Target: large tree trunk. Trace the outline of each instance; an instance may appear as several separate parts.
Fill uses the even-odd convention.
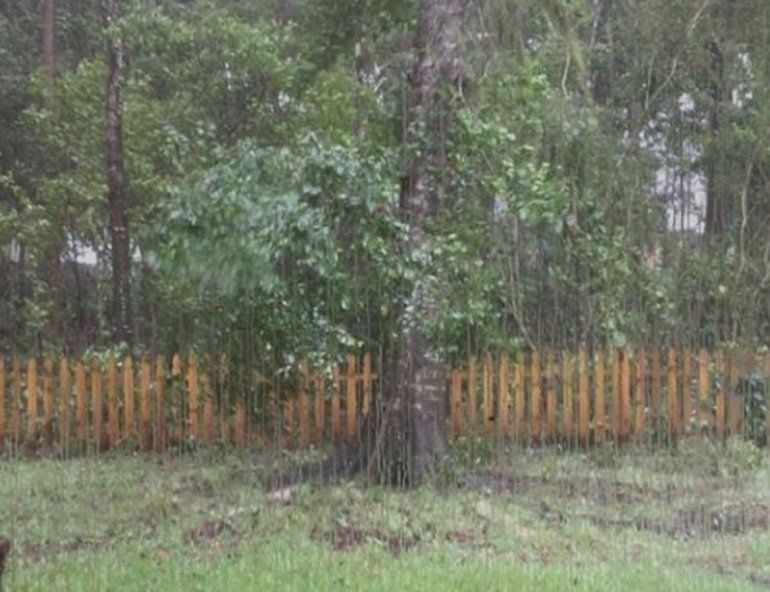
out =
[[[55,0],[40,0],[40,33],[41,31],[40,43],[41,65],[49,81],[53,80],[55,72]]]
[[[724,57],[717,39],[712,39],[709,44],[710,64],[710,86],[709,91],[711,103],[709,112],[708,125],[710,144],[710,151],[707,167],[707,197],[705,223],[706,235],[711,238],[717,237],[723,233],[725,224],[725,181],[724,160],[720,142],[720,136],[724,106]]]
[[[50,299],[48,321],[40,337],[42,341],[56,342],[66,334],[66,297],[61,262],[61,254],[66,243],[66,237],[63,232],[56,232],[47,237],[47,243],[43,252],[42,271]],[[53,110],[55,106],[53,93],[56,73],[55,30],[55,0],[40,0],[40,64],[45,77],[47,90],[45,101],[47,109]],[[44,170],[48,168],[48,158],[44,154],[41,161]]]
[[[417,147],[407,172],[402,194],[401,215],[409,230],[403,249],[406,258],[429,262],[415,282],[399,316],[397,341],[386,355],[386,370],[383,386],[384,412],[369,462],[379,463],[378,470],[386,469],[390,478],[414,486],[435,471],[446,456],[445,427],[445,371],[438,352],[427,336],[424,328],[436,320],[438,311],[429,266],[431,246],[427,227],[439,208],[439,187],[435,178],[445,167],[444,137],[451,122],[451,104],[440,98],[452,95],[451,88],[458,89],[461,83],[461,66],[459,58],[460,28],[467,0],[421,0],[417,54],[412,81],[406,141],[410,147]]]
[[[611,76],[611,56],[607,57],[609,37],[607,33],[607,27],[612,7],[612,0],[592,0],[592,7],[594,12],[589,49],[592,53],[598,52],[600,56],[594,57],[589,74],[589,89],[594,101],[599,104],[604,104],[610,92]]]
[[[131,257],[126,184],[123,161],[122,140],[122,105],[124,58],[124,47],[120,35],[110,36],[108,52],[108,74],[106,104],[106,125],[105,130],[109,217],[109,228],[111,240],[112,294],[111,326],[113,342],[131,344],[133,339],[133,323],[131,289]],[[110,28],[118,18],[119,0],[102,0],[102,6],[106,27]]]

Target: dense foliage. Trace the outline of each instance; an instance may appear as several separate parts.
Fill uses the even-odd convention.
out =
[[[518,348],[530,343],[626,343],[678,340],[699,344],[767,342],[770,332],[770,150],[766,133],[770,123],[770,62],[767,55],[770,8],[765,1],[475,0],[468,5],[463,50],[466,85],[453,91],[459,115],[442,140],[447,166],[435,172],[441,205],[427,250],[405,254],[398,246],[408,223],[397,215],[404,171],[412,155],[428,147],[404,140],[417,3],[410,0],[191,0],[123,0],[120,21],[105,28],[97,0],[55,2],[56,68],[52,78],[40,66],[38,3],[2,0],[0,18],[0,352],[97,349],[109,345],[110,277],[103,128],[108,39],[120,34],[127,53],[123,132],[131,236],[136,350],[247,349],[276,355],[305,353],[321,357],[360,347],[381,345],[394,331],[394,316],[413,284],[428,278],[440,311],[428,330],[442,349],[453,356],[469,349]]]

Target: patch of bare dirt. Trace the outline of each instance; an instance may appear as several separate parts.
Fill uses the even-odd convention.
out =
[[[368,531],[351,526],[340,526],[331,531],[325,532],[315,528],[311,533],[311,538],[328,542],[335,551],[348,551],[361,546],[369,540],[383,545],[392,555],[397,556],[415,547],[418,543],[415,539],[374,530]]]
[[[704,505],[695,506],[679,511],[674,518],[668,521],[657,519],[653,520],[641,517],[620,519],[597,515],[581,515],[576,517],[584,519],[601,528],[634,528],[638,530],[664,534],[677,538],[695,538],[716,535],[740,535],[750,530],[768,530],[770,526],[770,508],[765,504],[754,502],[743,502],[717,507],[708,507]]]
[[[208,521],[203,523],[197,527],[187,532],[185,538],[187,542],[196,542],[211,541],[216,539],[225,534],[235,534],[235,529],[229,521],[223,520],[217,520],[215,521]]]
[[[61,554],[102,547],[106,544],[106,540],[101,538],[90,538],[78,536],[72,539],[58,542],[44,542],[24,545],[19,551],[19,557],[23,563],[40,563],[57,555]]]

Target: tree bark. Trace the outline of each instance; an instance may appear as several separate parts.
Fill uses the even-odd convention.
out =
[[[112,296],[111,326],[113,342],[132,344],[133,338],[133,322],[131,288],[131,256],[126,182],[123,159],[122,136],[123,101],[123,74],[125,66],[123,39],[118,35],[111,35],[109,39],[108,56],[108,74],[106,100],[106,118],[105,135],[109,217],[109,228],[111,240]],[[119,12],[119,0],[102,0],[102,7],[106,28],[111,28],[117,20]]]
[[[707,196],[705,225],[706,235],[711,238],[717,237],[723,233],[725,224],[725,175],[722,150],[720,146],[720,134],[722,123],[722,116],[724,109],[724,57],[719,43],[716,39],[712,39],[709,44],[710,66],[710,84],[709,91],[711,103],[708,120],[708,126],[711,148],[707,168]]]
[[[588,47],[591,52],[597,51],[606,52],[608,42],[607,27],[612,6],[612,0],[592,0],[592,4],[594,15],[591,31],[591,36]],[[594,101],[599,104],[604,104],[609,95],[611,80],[611,61],[600,57],[599,59],[594,59],[589,75],[589,89]]]
[[[49,83],[54,79],[56,62],[55,55],[55,0],[40,0],[40,7],[41,25],[40,30],[41,34],[40,41],[41,64]]]
[[[440,208],[438,176],[445,167],[445,136],[451,121],[451,105],[443,99],[462,84],[461,62],[459,58],[460,28],[467,0],[421,0],[415,64],[412,77],[406,143],[416,151],[408,168],[402,191],[400,213],[409,230],[402,248],[407,259],[425,261],[426,268],[421,270],[399,315],[397,342],[387,355],[383,389],[384,411],[370,461],[387,467],[391,479],[415,486],[439,468],[447,452],[445,437],[445,372],[439,353],[426,334],[425,327],[437,321],[438,308],[431,279],[429,224]]]

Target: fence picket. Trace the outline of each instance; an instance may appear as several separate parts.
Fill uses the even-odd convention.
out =
[[[570,355],[564,352],[562,362],[562,383],[563,427],[563,438],[570,444],[574,434],[573,429],[573,425],[572,374],[572,367]]]
[[[682,352],[682,382],[681,386],[682,394],[682,412],[683,432],[690,433],[694,424],[692,397],[692,369],[691,365],[692,357],[692,353],[689,348],[684,348]]]
[[[6,398],[5,394],[6,384],[5,365],[5,361],[0,358],[0,454],[4,453],[6,434]]]
[[[606,355],[603,350],[599,350],[595,355],[594,363],[595,373],[595,390],[594,413],[594,426],[596,441],[600,442],[604,441],[607,428],[607,417],[605,399],[606,385],[605,381],[606,363]]]
[[[621,441],[627,440],[630,434],[630,409],[631,391],[630,360],[627,350],[619,350],[620,368],[620,382],[619,405],[619,413],[618,436]]]
[[[724,351],[721,349],[717,351],[715,363],[715,370],[717,374],[716,389],[716,398],[714,407],[715,425],[715,434],[718,440],[724,439],[725,433],[725,383],[726,379],[725,368],[725,358]]]
[[[730,435],[741,434],[743,426],[743,402],[742,393],[737,391],[740,368],[737,352],[731,351],[729,355],[728,387],[727,390],[727,428]]]
[[[26,441],[29,450],[36,450],[38,431],[38,389],[37,360],[34,358],[28,359],[26,377],[26,412],[27,426]]]
[[[678,434],[680,413],[679,408],[677,377],[677,354],[676,350],[673,346],[668,349],[667,376],[667,421],[669,442],[674,442]]]
[[[44,363],[43,388],[43,413],[42,436],[43,443],[46,453],[50,455],[53,446],[54,424],[53,426],[54,416],[53,383],[53,363],[51,359],[47,358]]]
[[[21,363],[19,359],[14,357],[12,364],[12,388],[11,411],[11,421],[12,441],[15,449],[17,449],[21,441],[22,433],[21,413],[22,399],[22,388]]]
[[[660,349],[656,346],[651,349],[651,378],[650,393],[651,397],[650,406],[650,424],[653,430],[655,439],[660,442],[660,413],[662,369],[661,366],[661,354]]]
[[[524,438],[525,414],[526,410],[525,403],[525,393],[523,363],[522,355],[520,352],[517,357],[514,369],[514,383],[515,415],[515,437],[519,442],[523,442]]]
[[[347,356],[346,373],[346,407],[345,411],[346,423],[346,435],[349,440],[353,440],[357,434],[357,401],[356,358],[354,355]]]
[[[588,441],[590,408],[589,397],[589,377],[587,365],[587,351],[585,345],[581,345],[579,349],[578,358],[578,440],[581,445],[586,445]]]
[[[310,412],[309,393],[308,393],[310,377],[309,378],[308,362],[305,357],[300,361],[299,376],[300,386],[299,399],[299,422],[300,442],[303,447],[309,446],[310,442]]]
[[[199,436],[199,382],[197,361],[194,355],[188,359],[187,372],[187,397],[188,421],[189,431],[188,435],[191,440],[197,440]]]
[[[338,364],[333,365],[332,378],[332,389],[331,412],[331,425],[332,439],[335,444],[339,442],[341,437],[340,424],[340,376]]]
[[[203,441],[206,445],[210,445],[214,443],[215,435],[214,406],[212,388],[212,384],[208,373],[203,373],[200,378],[202,391],[203,405]]]
[[[447,376],[450,402],[446,428],[453,439],[469,434],[506,439],[513,435],[519,442],[546,443],[560,435],[569,445],[601,442],[610,433],[619,440],[642,444],[652,433],[659,443],[675,443],[679,435],[711,427],[717,439],[740,434],[746,429],[740,378],[748,374],[761,374],[770,389],[770,354],[720,349],[713,353],[713,377],[709,350],[666,347],[664,359],[660,348],[615,349],[610,356],[596,350],[591,358],[587,346],[581,345],[576,352],[562,351],[558,364],[555,350],[534,348],[529,357],[520,356],[511,364],[506,356],[468,357],[468,372],[452,369]],[[209,375],[194,357],[183,368],[180,356],[173,356],[171,367],[172,390],[167,387],[164,358],[142,358],[137,369],[130,355],[122,361],[122,383],[115,360],[108,360],[103,369],[98,362],[75,361],[72,386],[67,358],[58,360],[58,378],[51,358],[0,361],[0,446],[52,453],[55,443],[64,457],[68,455],[71,401],[74,409],[75,438],[80,452],[101,450],[134,441],[143,450],[165,451],[166,430],[173,429],[179,446],[184,445],[183,434],[210,446],[219,434],[241,450],[251,442],[269,437],[270,427],[249,431],[250,410],[244,388],[238,387],[235,395],[226,395],[228,388],[218,382],[224,396],[215,399]],[[324,373],[311,371],[306,358],[299,361],[296,390],[284,390],[279,400],[269,391],[266,409],[254,406],[255,417],[276,418],[275,444],[296,447],[323,443],[326,430],[326,387]],[[374,375],[369,355],[348,356],[344,365],[333,367],[329,432],[336,443],[359,435],[361,420],[377,401],[372,398]],[[476,424],[469,421],[475,408]],[[612,388],[608,402],[605,389]]]
[[[639,348],[636,353],[635,362],[634,408],[634,439],[637,444],[643,444],[645,433],[646,384],[646,358],[644,348]]]
[[[135,400],[134,383],[133,360],[129,357],[125,357],[123,365],[123,376],[124,420],[123,424],[124,430],[123,437],[124,441],[128,442],[134,437],[134,422]]]
[[[101,449],[102,439],[103,410],[102,407],[102,380],[99,362],[95,359],[91,367],[91,396],[92,430],[94,450],[98,453]]]
[[[698,427],[699,431],[708,430],[712,413],[710,402],[710,392],[709,353],[704,347],[699,351],[698,368]]]
[[[59,365],[59,414],[60,446],[62,454],[66,457],[69,453],[70,427],[71,381],[69,367],[69,361],[65,358],[61,358]]]
[[[114,359],[109,359],[106,372],[107,384],[108,416],[107,436],[109,445],[112,449],[117,446],[119,442],[119,424],[117,392],[117,371]]]
[[[151,380],[151,368],[149,360],[144,356],[141,361],[139,401],[140,401],[140,446],[142,450],[149,451],[152,445],[151,436],[152,432],[151,415],[150,390]]]
[[[452,427],[452,435],[456,440],[462,433],[461,384],[461,373],[457,370],[452,370],[450,380],[450,419]]]
[[[477,418],[477,373],[476,358],[471,356],[468,366],[468,413],[469,431],[470,435],[476,435],[478,427]]]
[[[499,395],[498,399],[499,433],[504,438],[510,438],[511,432],[509,412],[510,408],[509,376],[508,363],[508,358],[506,354],[502,354],[499,359],[498,380]],[[457,383],[459,396],[459,376]],[[455,373],[453,370],[453,378]]]
[[[492,380],[493,382],[492,363],[492,359],[490,354],[486,354],[482,371],[482,398],[483,420],[483,431],[485,436],[491,436],[494,430],[494,414]]]
[[[325,435],[325,418],[326,398],[325,377],[323,373],[319,371],[315,375],[315,400],[314,413],[315,435],[315,441],[319,446],[323,443]]]
[[[167,440],[166,415],[166,374],[166,362],[164,356],[157,356],[155,366],[155,452],[160,453],[165,452]]]
[[[557,421],[557,401],[555,383],[555,355],[553,349],[548,349],[546,356],[545,380],[546,396],[546,437],[550,442],[556,437]]]

